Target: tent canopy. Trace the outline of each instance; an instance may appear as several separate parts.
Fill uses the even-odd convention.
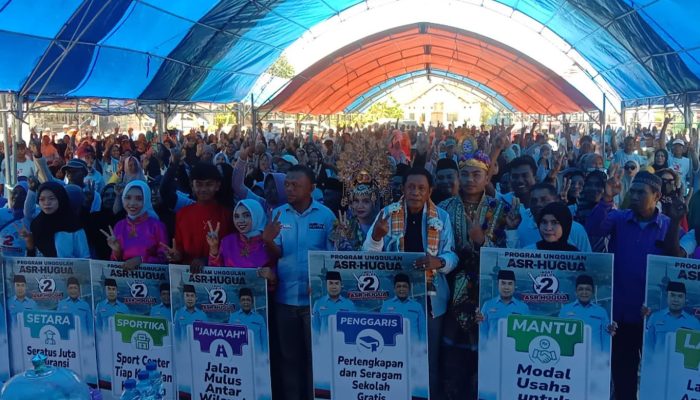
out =
[[[29,97],[54,98],[95,97],[180,102],[202,101],[219,102],[239,101],[247,96],[259,78],[289,46],[306,36],[313,36],[320,25],[328,21],[340,21],[381,9],[390,23],[396,14],[413,10],[395,0],[43,0],[40,5],[34,0],[3,0],[0,4],[0,52],[5,55],[0,63],[0,90],[16,92]],[[560,47],[562,52],[572,56],[591,81],[602,87],[607,85],[624,103],[632,104],[646,98],[659,103],[683,95],[700,92],[700,24],[693,23],[700,15],[700,1],[683,0],[437,0],[423,3],[425,9],[412,12],[421,14],[445,4],[483,9],[523,26]],[[485,34],[463,35],[459,41],[474,46],[486,45],[478,62],[502,67],[503,49],[510,48],[527,74],[522,80],[530,84],[531,73],[550,77],[551,85],[540,84],[533,90],[542,92],[534,95],[498,72],[499,80],[475,80],[489,87],[520,109],[553,112],[585,108],[593,104],[600,109],[599,102],[578,85],[551,67],[548,62]],[[371,86],[346,88],[339,102],[348,105]],[[460,22],[445,28],[441,34],[454,34],[457,28],[468,30],[474,16],[458,15]],[[448,62],[450,48],[445,43],[433,47],[429,58]],[[418,51],[420,37],[403,38],[406,51]],[[459,72],[462,77],[475,77],[477,69]],[[339,47],[328,50],[326,56],[337,52]],[[371,85],[383,83],[375,78]]]
[[[436,69],[471,79],[498,93],[521,112],[536,114],[558,114],[593,109],[594,105],[566,82],[526,56],[492,43],[483,38],[469,36],[452,29],[423,24],[416,26],[402,27],[367,38],[364,43],[351,45],[322,60],[298,75],[271,103],[274,108],[291,113],[333,114],[343,110],[366,91],[377,85],[404,74],[422,70],[429,71]]]

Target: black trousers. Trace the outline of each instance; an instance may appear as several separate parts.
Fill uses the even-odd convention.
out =
[[[614,394],[615,400],[636,400],[638,389],[638,377],[643,336],[643,324],[636,324],[620,323],[613,339],[612,354],[612,375]]]
[[[443,344],[441,355],[441,383],[447,400],[476,400],[477,396],[477,386],[478,352],[474,350]]]
[[[275,399],[292,400],[302,400],[313,399],[312,362],[311,353],[310,312],[309,306],[294,306],[277,303],[275,307],[276,333],[279,343],[279,381],[277,387],[281,387],[283,391],[283,397],[275,395]]]

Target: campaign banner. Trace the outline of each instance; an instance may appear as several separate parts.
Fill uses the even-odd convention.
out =
[[[0,388],[10,377],[10,363],[9,365],[10,356],[8,344],[8,332],[5,299],[4,278],[0,282]],[[0,262],[0,275],[2,275],[3,267]]]
[[[40,352],[48,356],[47,364],[72,370],[85,382],[94,387],[97,387],[97,373],[89,260],[79,259],[39,258],[9,258],[5,259],[5,270],[6,304],[8,311],[8,327],[10,343],[10,364],[12,375],[33,368],[31,361],[32,357]]]
[[[309,255],[310,302],[312,309],[312,342],[314,390],[316,399],[427,399],[429,391],[428,372],[426,298],[425,272],[414,267],[414,261],[426,255],[419,253],[321,252],[311,251]]]
[[[642,366],[640,384],[640,400],[675,400],[700,398],[700,319],[700,284],[700,260],[649,255],[647,261],[646,306],[648,310],[642,355]]]
[[[228,399],[271,400],[271,390],[268,334],[267,295],[266,281],[258,276],[255,268],[205,267],[203,273],[191,274],[188,266],[170,265],[170,271],[175,347],[176,382],[179,399],[218,400]]]
[[[612,254],[492,248],[482,248],[480,260],[480,306],[477,318],[479,322],[479,399],[487,400],[540,399],[598,400],[610,398],[610,353],[612,338],[611,332],[613,259]]]
[[[92,260],[91,266],[96,336],[98,359],[99,385],[106,399],[118,399],[123,389],[123,382],[130,378],[136,379],[139,371],[145,368],[149,361],[154,361],[162,375],[165,398],[171,398],[174,391],[173,376],[173,350],[168,265],[144,264],[133,270],[125,270],[120,262]]]

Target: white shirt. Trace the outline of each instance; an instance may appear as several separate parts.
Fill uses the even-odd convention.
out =
[[[681,181],[685,188],[689,172],[691,171],[691,165],[690,161],[687,157],[683,157],[677,158],[672,155],[669,155],[668,163],[670,168],[680,175]]]
[[[27,158],[24,162],[17,162],[16,170],[17,172],[17,177],[31,177],[36,176],[36,169],[33,161]],[[5,166],[4,161],[0,166],[0,183],[5,183]],[[14,157],[11,157],[10,162],[14,161]]]

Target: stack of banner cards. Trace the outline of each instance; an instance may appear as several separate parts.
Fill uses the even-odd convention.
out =
[[[267,289],[265,280],[257,276],[257,270],[222,267],[205,267],[203,273],[191,274],[187,266],[171,265],[170,270],[175,342],[176,378],[179,399],[216,400],[241,399],[252,400],[271,400],[270,370],[267,329]]]
[[[425,272],[414,268],[413,262],[425,254],[406,253],[323,252],[309,252],[309,270],[311,287],[313,370],[315,399],[360,399],[365,400],[428,399],[428,379]]]
[[[123,389],[123,382],[129,378],[136,379],[139,371],[145,369],[147,362],[154,361],[162,375],[164,394],[165,398],[172,398],[174,392],[173,375],[173,353],[169,280],[168,265],[141,264],[137,269],[129,271],[123,269],[121,262],[99,261],[91,261],[91,265],[98,359],[99,384],[106,399],[118,399]]]
[[[480,312],[483,317],[479,327],[479,398],[485,400],[505,400],[564,399],[597,400],[610,398],[610,369],[612,286],[612,270],[613,260],[611,254],[482,248],[480,263]]]
[[[48,358],[47,364],[72,370],[85,382],[93,387],[97,387],[97,374],[90,278],[89,260],[50,258],[5,258],[5,269],[6,305],[8,309],[10,338],[10,365],[12,374],[16,374],[32,368],[31,358],[38,353],[44,353]]]
[[[700,319],[700,284],[700,260],[649,255],[647,262],[646,306],[650,312],[645,322],[644,344],[642,354],[642,369],[640,383],[640,400],[687,400],[700,399]]]
[[[5,303],[6,303],[4,285],[4,278],[0,282],[0,387],[10,378],[10,367],[9,360],[10,360],[8,344],[8,340],[7,317]],[[0,275],[3,276],[3,267],[0,263]]]

